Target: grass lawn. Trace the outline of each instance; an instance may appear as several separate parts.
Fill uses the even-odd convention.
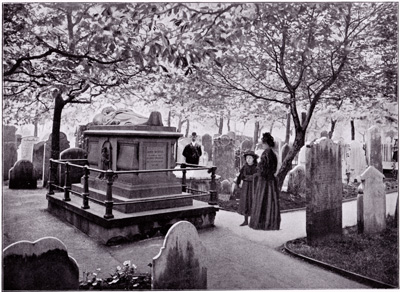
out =
[[[343,229],[343,236],[331,236],[319,242],[312,246],[307,245],[306,238],[302,238],[291,241],[287,243],[287,247],[291,250],[297,253],[323,262],[342,269],[355,273],[398,287],[399,283],[399,272],[398,268],[399,264],[398,251],[399,246],[398,237],[398,229],[395,221],[393,217],[388,217],[387,222],[387,228],[382,232],[378,234],[358,234],[356,226]]]

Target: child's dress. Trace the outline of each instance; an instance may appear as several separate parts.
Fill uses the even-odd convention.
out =
[[[257,171],[257,165],[255,164],[250,165],[246,163],[241,169],[239,175],[237,179],[237,185],[239,186],[242,180],[243,184],[241,189],[239,205],[239,212],[241,215],[245,215],[249,216],[251,212],[252,201],[253,191],[253,176]]]

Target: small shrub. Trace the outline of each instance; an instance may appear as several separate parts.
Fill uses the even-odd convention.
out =
[[[97,269],[97,272],[94,273],[90,272],[84,272],[83,279],[80,283],[80,290],[151,290],[151,273],[141,273],[137,272],[137,267],[129,261],[125,261],[122,266],[117,266],[115,271],[109,277],[105,278],[99,277],[100,269]]]

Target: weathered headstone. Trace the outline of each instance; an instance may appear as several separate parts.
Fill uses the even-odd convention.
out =
[[[340,145],[325,137],[323,137],[311,143],[306,149],[306,200],[307,204],[306,209],[306,223],[307,241],[311,244],[321,238],[331,234],[342,234],[342,193],[343,187],[342,183],[341,158]]]
[[[370,166],[374,166],[378,171],[383,172],[382,159],[382,149],[381,134],[379,129],[375,126],[368,128],[367,135],[366,152],[367,160],[367,164]]]
[[[338,142],[339,142],[341,148],[342,160],[342,179],[343,183],[349,183],[350,181],[350,172],[348,163],[348,159],[350,150],[350,148],[349,144],[345,144],[343,140],[339,140]]]
[[[329,133],[325,130],[320,133],[320,137],[324,137],[329,138]]]
[[[3,289],[8,290],[76,290],[79,288],[79,269],[75,259],[69,256],[65,246],[59,239],[52,237],[45,237],[34,242],[24,241],[17,242],[5,248],[3,252]]]
[[[28,137],[23,137],[21,143],[20,148],[21,146],[21,158],[20,156],[19,160],[28,160],[32,162],[33,160],[33,154],[34,144],[38,141],[38,137],[30,136],[26,136]]]
[[[49,179],[49,169],[50,163],[49,159],[51,158],[51,150],[52,136],[51,134],[45,144],[44,152],[43,169],[43,179],[42,177],[43,182],[43,186],[46,186]],[[60,153],[64,150],[69,148],[70,146],[69,142],[65,133],[61,132],[60,133],[60,145]]]
[[[230,131],[226,134],[230,139],[235,140],[236,140],[236,133],[232,131]]]
[[[358,210],[358,214],[362,214],[361,218],[361,222],[358,223],[360,232],[360,224],[361,226],[361,230],[365,233],[377,233],[383,231],[386,227],[386,201],[385,186],[383,182],[384,175],[380,172],[373,166],[369,166],[361,175],[362,186],[363,190],[363,194],[362,203],[358,204],[358,208],[362,208],[362,210]]]
[[[9,179],[8,175],[10,170],[13,166],[17,160],[17,147],[18,149],[17,143],[17,139],[16,134],[17,128],[14,126],[3,125],[3,176],[3,180],[7,180]]]
[[[309,144],[308,142],[306,145],[302,146],[298,154],[298,165],[304,165],[305,167],[306,163],[306,154],[307,144]]]
[[[253,145],[252,141],[248,140],[244,140],[244,142],[243,140],[240,146],[241,151],[244,152],[252,150]]]
[[[206,251],[199,238],[196,228],[190,223],[186,221],[181,221],[174,224],[169,230],[166,236],[162,247],[158,255],[153,258],[152,281],[152,289],[156,290],[161,289],[166,290],[170,289],[175,290],[187,290],[191,289],[200,290],[207,290],[207,269],[205,261],[206,257]]]
[[[367,167],[365,154],[362,144],[355,140],[354,140],[350,142],[349,147],[349,154],[347,163],[348,167],[348,171],[350,172],[350,181],[353,182],[356,180],[359,182],[360,180],[359,176],[366,168]]]
[[[46,141],[41,141],[35,144],[34,143],[33,152],[33,158],[32,160],[36,177],[38,179],[42,179],[43,175],[44,154],[44,149]]]
[[[282,147],[281,152],[281,161],[283,162],[284,160],[291,148],[290,147],[286,142]]]
[[[212,160],[212,139],[211,135],[207,134],[206,134],[202,136],[202,145],[204,146],[204,150],[208,155],[208,159],[211,160]]]
[[[221,179],[232,179],[236,176],[235,165],[235,147],[232,139],[231,139],[226,135],[222,135],[221,137],[214,139],[213,148],[213,160],[214,164],[217,168],[217,174],[221,176]]]
[[[35,189],[37,186],[37,180],[34,171],[33,165],[31,161],[27,160],[18,160],[14,165],[9,172],[9,189]]]
[[[84,165],[88,164],[87,159],[87,153],[85,150],[80,148],[75,147],[73,148],[69,148],[65,150],[60,153],[60,159],[63,160],[75,160],[79,159],[79,161],[71,161],[71,163],[84,166]],[[81,178],[84,174],[84,170],[80,168],[70,166],[70,171],[69,176],[71,184],[76,183],[80,183]],[[65,174],[66,168],[63,164],[58,167],[60,168],[59,175],[59,184],[60,186],[64,186],[65,182]]]
[[[230,181],[226,179],[221,182],[221,192],[225,194],[229,194],[231,191],[232,185]]]
[[[304,165],[298,165],[292,169],[288,174],[289,178],[288,179],[288,186],[287,191],[292,194],[294,195],[298,195],[304,197],[306,193],[306,178],[305,169]]]

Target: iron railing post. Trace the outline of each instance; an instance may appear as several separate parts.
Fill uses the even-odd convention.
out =
[[[188,171],[184,170],[182,172],[182,192],[186,192],[187,188],[186,181],[186,172]],[[185,169],[186,168],[186,164],[184,163],[182,163],[181,166],[182,169]]]
[[[217,167],[214,166],[210,168],[208,172],[210,173],[211,172],[210,191],[209,190],[210,196],[210,198],[208,204],[211,205],[217,205],[218,203],[218,196],[216,184],[216,171]]]
[[[48,187],[48,191],[47,195],[54,195],[53,185],[51,173],[52,165],[52,159],[50,159],[49,162],[50,162],[49,165],[49,174]]]
[[[86,164],[84,167],[84,188],[82,196],[83,198],[83,205],[80,207],[83,209],[88,209],[90,208],[89,203],[89,187],[88,182],[89,172],[88,167]]]
[[[106,212],[104,216],[104,218],[109,219],[114,218],[114,216],[112,213],[113,206],[112,189],[114,172],[110,169],[109,168],[106,172],[107,184],[106,197],[105,204],[106,208]]]
[[[64,194],[64,201],[71,201],[70,196],[70,192],[71,186],[69,174],[70,172],[70,166],[68,162],[66,162],[65,165],[66,169],[65,174]]]

